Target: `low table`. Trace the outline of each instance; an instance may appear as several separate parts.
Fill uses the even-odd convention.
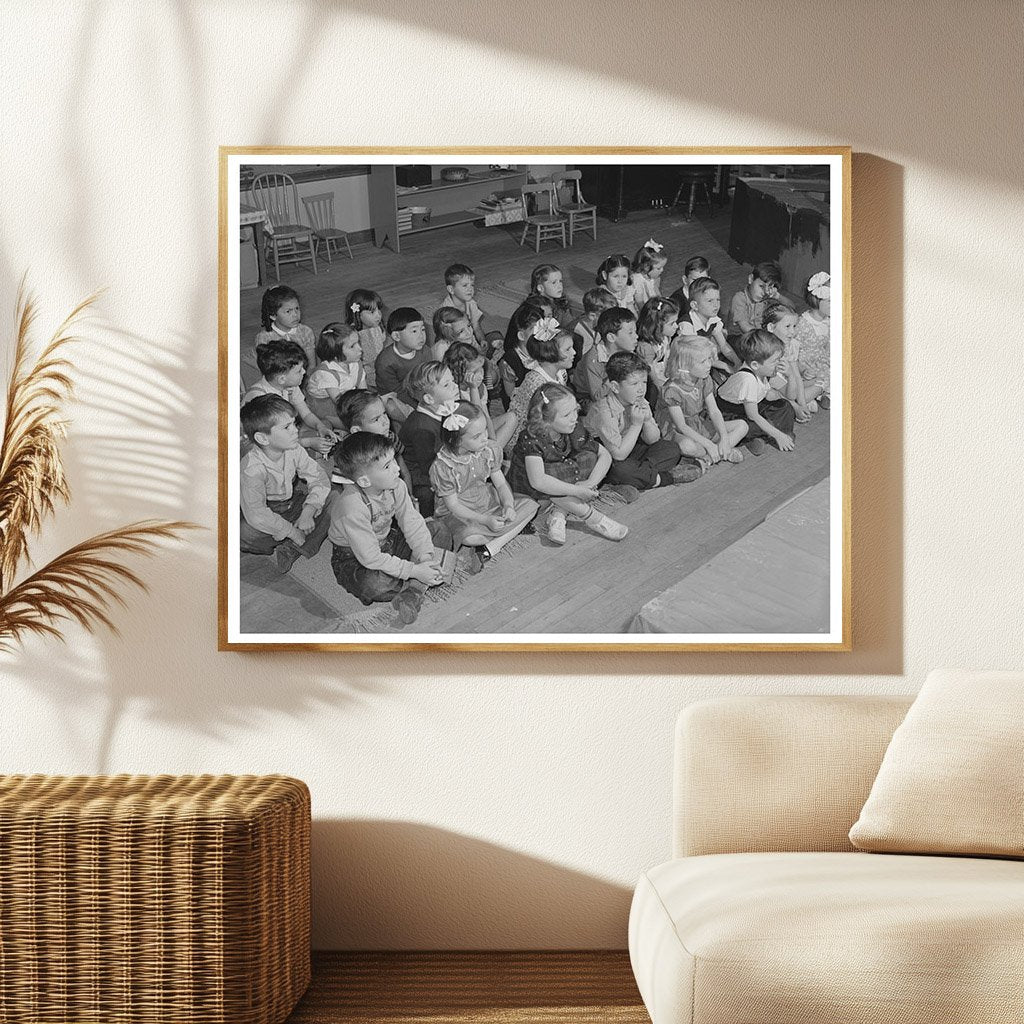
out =
[[[287,1017],[310,981],[310,799],[305,784],[283,776],[140,776],[54,777],[35,775],[0,777],[0,1019],[7,1024],[106,1021],[128,1024],[281,1024]]]

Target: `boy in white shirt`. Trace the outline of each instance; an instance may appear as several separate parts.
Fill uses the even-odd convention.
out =
[[[745,419],[748,424],[747,445],[752,455],[761,455],[764,449],[764,437],[771,439],[782,452],[794,449],[794,432],[795,412],[792,405],[771,388],[769,380],[777,370],[784,351],[783,341],[767,330],[756,329],[736,339],[733,344],[742,361],[741,367],[719,387],[716,399],[724,420]]]
[[[301,447],[294,407],[280,395],[266,394],[252,399],[241,408],[242,428],[253,445],[242,458],[240,468],[240,546],[242,551],[260,554],[276,553],[279,569],[287,573],[300,554],[310,558],[318,551],[326,536],[329,523],[327,512],[332,496],[326,470]]]

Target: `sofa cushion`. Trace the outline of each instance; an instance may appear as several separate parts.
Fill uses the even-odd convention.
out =
[[[851,842],[860,849],[879,852],[932,853],[1024,857],[1024,775],[1019,768],[1024,761],[1024,673],[992,672],[970,673],[944,670],[931,672],[902,724],[895,731],[860,817],[850,831]]]
[[[637,887],[630,917],[630,956],[638,985],[653,1024],[804,1024],[886,1024],[943,1021],[974,1024],[1024,1020],[1024,862],[918,856],[868,856],[855,853],[760,853],[699,856],[671,861],[645,873]]]

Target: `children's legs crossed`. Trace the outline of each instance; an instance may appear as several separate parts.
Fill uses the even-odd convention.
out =
[[[514,510],[515,514],[512,522],[508,524],[506,529],[496,536],[480,533],[474,533],[466,535],[462,542],[465,547],[485,547],[490,555],[494,556],[510,541],[520,533],[535,516],[539,506],[533,499],[518,494],[515,498]]]
[[[604,481],[612,484],[627,484],[642,490],[648,489],[655,486],[659,476],[666,475],[681,459],[680,447],[670,441],[659,440],[650,445],[638,441],[633,451],[627,459],[613,462]]]
[[[335,545],[332,557],[332,567],[337,581],[344,589],[358,597],[365,604],[388,601],[406,588],[409,582],[379,570],[369,570],[359,562],[349,548]],[[406,559],[410,558],[411,552],[398,524],[393,522],[390,532],[381,545],[382,552]]]
[[[748,423],[744,420],[732,420],[724,422],[725,431],[730,443],[732,449],[727,457],[727,461],[734,462],[742,461],[742,453],[735,447],[746,437],[748,430]]]

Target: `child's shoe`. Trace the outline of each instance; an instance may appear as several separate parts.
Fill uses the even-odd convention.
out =
[[[400,620],[405,626],[415,622],[421,608],[424,596],[423,592],[407,586],[392,600],[392,606],[395,610]]]
[[[673,483],[677,484],[693,482],[704,474],[706,468],[702,461],[695,461],[688,459],[683,459],[674,467],[670,471]]]
[[[560,545],[564,545],[566,540],[566,517],[564,512],[560,510],[553,510],[548,517],[547,530],[548,538],[553,544]]]
[[[818,397],[817,402],[819,408],[826,411],[830,409],[830,397],[827,393],[823,393]]]
[[[583,522],[591,530],[611,540],[618,541],[624,538],[628,533],[628,528],[624,525],[613,520],[594,509]]]
[[[725,458],[725,461],[732,463],[738,463],[743,461],[744,457],[743,453],[736,447],[734,447]]]
[[[297,546],[289,539],[284,539],[276,548],[275,553],[275,557],[278,568],[282,574],[288,573],[301,553]]]
[[[746,444],[749,451],[753,456],[760,456],[764,453],[766,446],[765,442],[762,438],[756,437],[748,440]]]
[[[491,560],[492,556],[485,546],[480,546],[469,549],[466,570],[470,575],[475,575],[482,571],[485,564]]]
[[[608,484],[600,487],[599,490],[600,497],[607,500],[610,499],[612,503],[622,503],[629,504],[639,499],[640,495],[640,491],[634,486],[625,484]]]
[[[813,399],[807,402],[807,408],[809,412],[813,414],[817,412],[819,408],[818,402]]]

